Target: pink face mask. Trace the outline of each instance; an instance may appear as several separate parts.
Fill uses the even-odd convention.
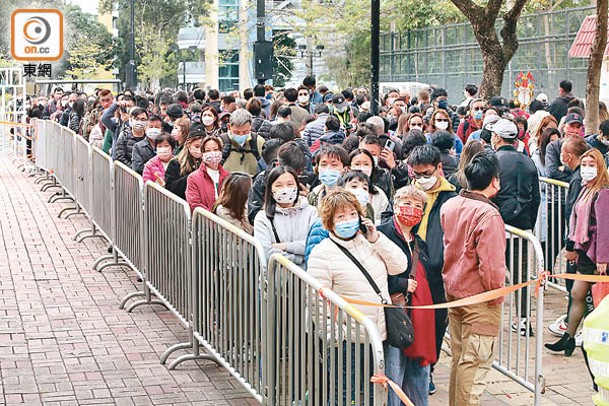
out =
[[[219,164],[222,160],[222,153],[219,151],[210,151],[212,152],[207,152],[203,153],[203,160],[206,164],[210,165],[214,165]]]

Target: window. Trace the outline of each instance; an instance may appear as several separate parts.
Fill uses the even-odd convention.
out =
[[[219,91],[223,92],[238,89],[239,87],[239,55],[238,51],[229,50],[220,51],[219,66]]]

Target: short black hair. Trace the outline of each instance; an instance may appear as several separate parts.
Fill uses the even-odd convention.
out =
[[[446,131],[437,131],[431,135],[431,140],[432,140],[431,144],[436,147],[441,151],[447,151],[455,147],[455,139],[454,135]]]
[[[293,88],[288,88],[284,90],[284,96],[288,102],[292,103],[296,102],[296,101],[298,97],[298,93],[297,89]]]
[[[224,95],[221,100],[224,104],[228,105],[236,102],[235,98],[231,95]]]
[[[341,92],[345,99],[351,100],[354,97],[352,91],[350,89],[346,89]]]
[[[315,77],[310,75],[311,76],[306,76],[303,80],[303,85],[309,87],[313,87],[316,85],[316,81]]]
[[[269,139],[263,144],[262,149],[262,157],[266,164],[270,165],[273,160],[277,158],[277,152],[282,144],[282,141],[279,139]]]
[[[218,90],[216,89],[210,89],[208,92],[209,99],[212,100],[216,100],[220,98],[220,94]]]
[[[277,117],[286,118],[291,115],[291,108],[288,106],[283,105],[285,106],[280,106],[277,111]]]
[[[339,131],[341,125],[340,121],[337,117],[333,116],[329,116],[326,121],[325,123],[325,127],[326,127],[328,131]]]
[[[375,189],[370,177],[363,172],[359,170],[351,170],[342,175],[338,182],[337,186],[343,187],[348,183],[353,180],[358,180],[367,184],[368,188],[368,193],[375,195],[379,192]]]
[[[469,190],[478,191],[485,190],[491,183],[494,178],[499,178],[499,163],[495,153],[484,151],[476,154],[465,168],[464,170]]]
[[[193,92],[193,95],[194,99],[202,101],[205,99],[206,94],[205,90],[200,88],[196,88]]]
[[[467,84],[464,89],[469,95],[473,97],[478,92],[478,88],[476,85],[472,84]]]
[[[260,84],[258,84],[254,86],[253,91],[254,96],[259,97],[264,97],[265,95],[265,89],[264,85]]]
[[[604,120],[606,121],[602,121],[599,126],[599,130],[602,132],[603,136],[603,137],[608,138],[609,136],[609,120]]]
[[[434,100],[438,98],[439,97],[448,97],[447,91],[443,88],[435,88],[431,95],[431,100]]]
[[[280,165],[286,166],[292,169],[296,172],[299,173],[305,169],[308,164],[307,158],[303,149],[303,148],[293,141],[290,141],[285,143],[279,148],[277,156],[278,161]]]
[[[324,113],[329,114],[329,106],[324,103],[320,103],[322,104],[318,104],[315,109],[315,114],[322,114]]]
[[[364,145],[377,145],[381,147],[382,149],[382,142],[380,138],[375,134],[373,135],[368,135],[364,137],[362,141]]]
[[[528,122],[526,118],[522,116],[517,116],[515,119],[516,124],[522,124],[524,127],[524,132],[528,131]]]
[[[136,96],[136,101],[135,105],[138,107],[145,108],[143,109],[148,109],[149,105],[149,102],[147,98],[139,96]]]
[[[271,127],[269,135],[270,139],[280,139],[282,143],[287,142],[294,140],[295,136],[295,130],[293,125],[289,121],[284,123],[280,123],[276,124]]]
[[[544,110],[545,108],[544,103],[536,99],[532,101],[529,106],[529,112],[532,114],[538,111]]]
[[[299,184],[298,176],[294,170],[288,167],[276,166],[266,173],[265,178],[266,176],[265,182],[266,186],[265,193],[264,209],[266,214],[269,219],[273,219],[275,215],[276,203],[273,196],[272,185],[282,174],[288,173],[292,175],[297,185]]]
[[[410,166],[419,165],[429,165],[438,166],[441,160],[441,153],[438,148],[428,144],[416,147],[410,152],[407,162]]]
[[[154,142],[155,146],[155,148],[160,144],[164,142],[170,143],[169,144],[172,150],[176,148],[176,142],[174,138],[171,134],[164,132],[158,136]]]
[[[188,95],[185,91],[181,90],[178,90],[173,96],[175,101],[176,100],[178,102],[182,102],[187,103],[188,101]]]
[[[407,158],[410,154],[413,149],[419,146],[427,145],[427,139],[423,133],[419,130],[414,129],[409,131],[407,135],[403,138],[402,149],[402,156]]]
[[[373,125],[368,123],[362,122],[361,121],[358,125],[356,130],[354,134],[360,139],[373,135],[376,136],[376,132]]]
[[[347,151],[342,146],[333,144],[325,144],[320,147],[315,157],[315,162],[318,167],[321,158],[325,156],[334,157],[338,158],[343,164],[343,166],[349,166],[349,160]]]
[[[249,99],[253,98],[254,94],[252,89],[250,88],[248,88],[243,91],[243,96],[245,100],[249,100]]]
[[[572,82],[568,80],[562,80],[559,85],[560,88],[567,92],[571,92],[572,90]]]

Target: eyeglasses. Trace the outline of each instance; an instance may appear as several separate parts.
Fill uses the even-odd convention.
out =
[[[410,123],[410,127],[421,127],[424,125],[421,123]]]
[[[449,120],[447,119],[438,119],[438,118],[434,121],[439,122],[449,122]]]
[[[413,171],[413,176],[415,179],[419,179],[423,178],[424,179],[428,179],[435,175],[436,169],[434,169],[432,173],[428,174],[429,173],[419,173],[415,171]]]
[[[474,107],[473,110],[476,111],[483,111],[484,109],[484,107]]]

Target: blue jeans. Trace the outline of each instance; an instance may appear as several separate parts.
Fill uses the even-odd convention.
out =
[[[428,398],[430,365],[420,366],[420,361],[406,357],[400,349],[385,344],[385,372],[388,377],[402,387],[403,391],[416,406],[428,406]],[[400,406],[402,403],[392,390],[389,388],[388,402],[388,406]]]
[[[344,405],[360,405],[364,404],[364,386],[368,384],[369,396],[369,404],[374,405],[374,385],[361,375],[359,388],[356,387],[356,365],[361,368],[363,375],[364,361],[364,344],[360,344],[360,359],[356,360],[356,343],[348,344],[344,341],[341,348],[335,348],[329,351],[334,351],[335,362],[338,363],[338,352],[342,350],[342,358],[343,360],[342,367],[333,371],[331,362],[328,362],[327,366],[330,379],[334,379],[335,396],[334,403],[339,405],[339,392],[342,392],[342,401]],[[370,370],[372,373],[375,371],[373,363],[372,354],[370,354]],[[350,393],[347,393],[347,382],[349,378],[351,383]],[[347,371],[349,355],[351,361],[349,371]],[[339,374],[342,382],[339,386]],[[330,397],[327,404],[331,404]]]

